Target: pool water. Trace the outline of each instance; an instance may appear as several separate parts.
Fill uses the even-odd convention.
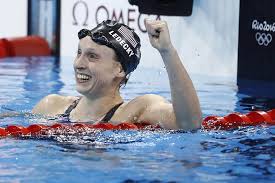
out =
[[[190,132],[162,130],[148,131],[90,131],[79,133],[61,133],[57,135],[49,135],[42,138],[18,138],[10,137],[0,139],[0,182],[67,182],[120,182],[129,183],[144,182],[148,183],[171,182],[209,182],[214,183],[223,182],[275,182],[275,127],[257,126],[228,131],[209,131],[199,130]],[[78,95],[74,87],[74,80],[71,58],[63,58],[61,65],[54,57],[32,57],[28,58],[0,59],[0,113],[15,111],[24,113],[30,111],[35,104],[43,97],[51,93],[57,93],[63,95]],[[199,96],[204,117],[211,115],[224,115],[236,111],[244,113],[253,110],[267,110],[275,108],[275,88],[273,83],[239,81],[239,87],[231,78],[213,77],[202,75],[191,75]],[[157,69],[139,68],[131,77],[126,87],[121,90],[123,96],[126,101],[143,94],[152,93],[161,95],[170,100],[169,85],[165,69]],[[35,123],[47,123],[46,119],[30,115],[21,115],[13,117],[0,117],[0,126],[4,127],[10,124],[20,124],[26,126]]]

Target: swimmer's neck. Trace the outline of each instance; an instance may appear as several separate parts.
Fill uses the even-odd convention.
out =
[[[111,95],[107,95],[95,98],[90,97],[86,96],[83,96],[79,102],[77,106],[77,111],[81,111],[82,114],[80,115],[87,115],[95,117],[99,117],[106,114],[111,108],[120,103],[124,101],[123,100],[119,93],[119,92],[116,93]]]

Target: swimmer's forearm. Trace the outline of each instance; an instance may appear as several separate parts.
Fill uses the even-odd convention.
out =
[[[168,75],[170,84],[172,103],[176,118],[176,122],[179,127],[186,130],[193,129],[200,127],[202,119],[201,111],[199,101],[195,89],[191,80],[181,61],[177,52],[172,45],[165,50],[160,52],[164,62]]]

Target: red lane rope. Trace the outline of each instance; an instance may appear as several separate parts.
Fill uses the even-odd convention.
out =
[[[131,130],[148,129],[156,128],[160,128],[160,126],[152,126],[145,123],[136,123],[124,122],[116,125],[109,123],[100,123],[96,124],[78,123],[68,124],[60,123],[56,123],[52,125],[37,124],[33,124],[26,127],[18,125],[8,125],[6,128],[0,127],[0,137],[11,136],[33,135],[34,136],[41,133],[56,129],[70,129],[74,130],[81,129],[91,129],[114,130]],[[235,129],[239,127],[251,126],[262,125],[275,125],[275,109],[266,112],[262,111],[253,111],[246,114],[232,113],[222,117],[218,116],[209,116],[204,119],[201,126],[205,129],[214,130],[226,130]]]
[[[88,124],[86,123],[72,123],[74,124],[66,123],[67,124],[61,123],[56,123],[52,125],[37,124],[33,124],[29,126],[25,127],[20,125],[9,125],[5,128],[0,128],[0,137],[11,136],[18,136],[29,135],[33,136],[48,132],[52,130],[59,129],[69,129],[73,130],[84,129],[91,129],[112,130],[132,130],[145,129],[160,128],[159,126],[155,126],[149,125],[145,123],[138,123],[140,124],[134,123],[124,122],[116,125],[109,123]]]
[[[216,130],[220,129],[221,130],[226,130],[235,129],[239,127],[251,126],[262,125],[275,125],[275,109],[266,112],[262,111],[253,111],[246,114],[234,113],[229,114],[226,116],[221,117],[219,116],[209,116],[204,119],[202,123],[202,127],[205,129],[209,129]]]
[[[50,48],[48,43],[44,38],[37,36],[24,36],[26,37],[21,37],[5,39],[6,38],[0,39],[0,58],[10,57],[23,56],[50,56],[51,54],[51,48]]]

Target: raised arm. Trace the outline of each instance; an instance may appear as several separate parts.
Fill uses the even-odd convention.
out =
[[[166,68],[168,74],[171,92],[171,95],[173,110],[169,110],[174,112],[176,127],[187,130],[199,128],[201,124],[202,118],[200,106],[198,98],[192,82],[180,59],[178,54],[176,50],[173,46],[171,42],[168,27],[165,21],[157,21],[145,20],[145,25],[148,32],[150,42],[154,48],[158,50],[162,58]]]

